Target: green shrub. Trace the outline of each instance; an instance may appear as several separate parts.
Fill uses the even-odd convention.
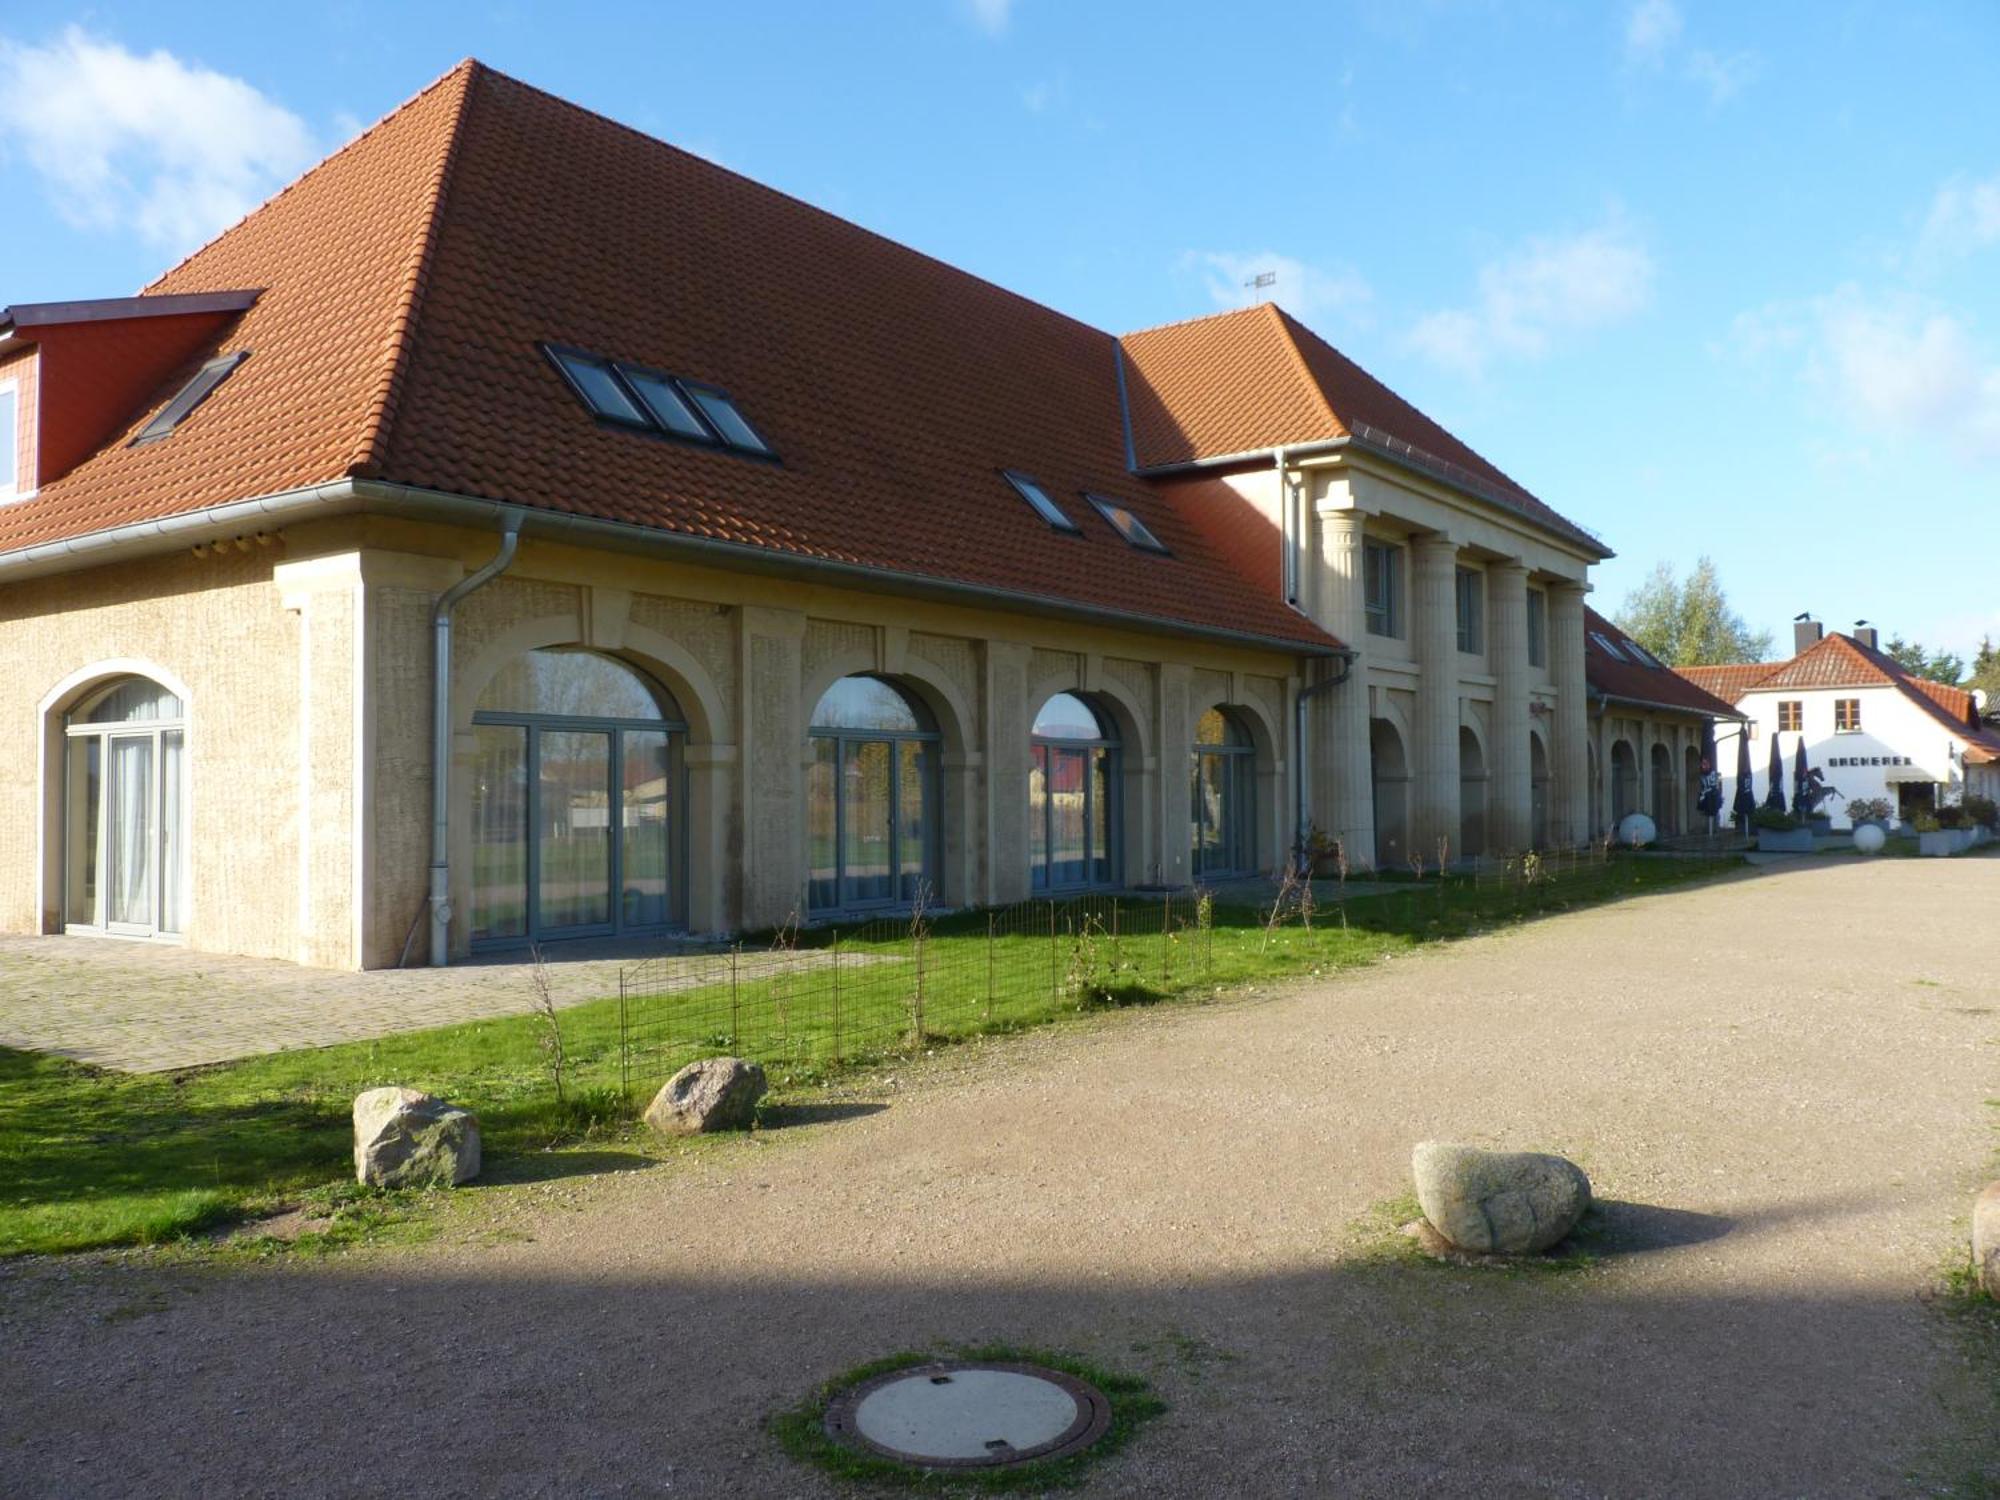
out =
[[[1963,799],[1962,808],[1969,820],[1994,832],[2000,832],[2000,806],[1994,799],[1982,796],[1968,796]]]
[[[1965,807],[1956,805],[1940,806],[1934,810],[1933,817],[1937,828],[1951,830],[1969,828],[1973,821]]]
[[[1752,815],[1753,827],[1763,831],[1784,832],[1796,831],[1801,825],[1798,819],[1788,812],[1783,812],[1770,808],[1758,807]]]
[[[1893,809],[1886,798],[1848,798],[1845,810],[1851,821],[1857,825],[1870,821],[1886,824],[1893,815]]]

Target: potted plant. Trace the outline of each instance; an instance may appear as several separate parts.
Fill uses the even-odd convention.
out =
[[[1845,810],[1854,829],[1870,824],[1880,827],[1886,835],[1893,813],[1888,799],[1860,797],[1847,799]]]
[[[1962,801],[1961,806],[1971,824],[1975,843],[1983,842],[2000,832],[2000,804],[1990,797],[1968,795]]]
[[[1918,832],[1920,854],[1937,857],[1954,855],[1963,852],[1971,843],[1970,821],[1961,806],[1947,805],[1917,816],[1915,825]]]
[[[1811,853],[1814,847],[1812,830],[1789,813],[1763,805],[1752,814],[1752,823],[1757,833],[1757,847],[1760,852],[1796,853]]]

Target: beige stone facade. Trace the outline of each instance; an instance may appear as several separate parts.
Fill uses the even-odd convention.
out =
[[[530,540],[511,569],[459,606],[454,639],[453,952],[467,952],[473,704],[503,665],[537,647],[580,646],[626,660],[666,687],[685,715],[687,926],[696,932],[768,928],[804,911],[806,720],[825,688],[846,674],[881,674],[924,703],[940,730],[936,900],[951,906],[1016,900],[1029,894],[1025,821],[1029,728],[1038,705],[1060,691],[1084,692],[1114,720],[1120,745],[1119,871],[1126,884],[1186,885],[1190,878],[1189,764],[1197,719],[1224,704],[1255,739],[1254,853],[1260,869],[1281,863],[1292,835],[1287,722],[1300,660],[1282,652],[931,603]],[[61,756],[64,714],[100,683],[131,672],[154,679],[184,699],[188,726],[187,945],[348,968],[423,961],[429,813],[431,610],[440,592],[493,554],[495,533],[355,517],[294,527],[275,537],[30,581],[0,591],[0,643],[8,734],[0,817],[10,847],[36,852],[7,864],[0,886],[0,927],[53,932],[63,927]]]

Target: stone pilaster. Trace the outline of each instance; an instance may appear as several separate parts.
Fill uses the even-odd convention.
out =
[[[1489,756],[1489,849],[1498,854],[1514,854],[1526,849],[1532,841],[1532,798],[1529,711],[1530,694],[1527,631],[1526,568],[1517,561],[1501,561],[1487,567],[1491,637],[1488,650],[1496,682]]]
[[[1448,535],[1418,537],[1412,542],[1411,636],[1421,674],[1417,686],[1412,763],[1412,856],[1435,864],[1441,841],[1448,840],[1455,857],[1460,842],[1459,685],[1455,589],[1456,547]]]
[[[1553,749],[1552,836],[1557,845],[1576,845],[1591,838],[1588,739],[1589,732],[1585,675],[1584,584],[1560,581],[1548,589],[1550,671],[1557,697],[1552,727]]]
[[[802,681],[802,644],[806,619],[800,611],[748,605],[739,610],[738,627],[740,784],[741,847],[739,921],[748,929],[775,927],[805,913],[805,844]]]
[[[1299,774],[1308,778],[1308,815],[1327,836],[1340,840],[1353,869],[1372,868],[1375,844],[1365,643],[1363,553],[1366,512],[1355,508],[1319,510],[1319,556],[1314,597],[1317,621],[1356,653],[1345,682],[1318,695],[1309,702],[1307,764],[1300,764]]]

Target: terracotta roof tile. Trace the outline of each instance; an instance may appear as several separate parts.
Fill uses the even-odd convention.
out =
[[[1733,704],[1739,702],[1742,695],[1784,664],[1780,663],[1742,663],[1675,667],[1674,671],[1689,682],[1723,701]]]
[[[1561,515],[1282,309],[1268,303],[1123,336],[1134,449],[1140,468],[1157,468],[1271,448],[1349,437],[1412,460],[1439,477],[1503,505],[1598,556],[1611,555],[1597,538]]]
[[[1234,565],[1162,490],[1126,470],[1113,337],[475,63],[465,63],[153,285],[153,293],[258,286],[265,293],[219,342],[255,352],[169,441],[135,449],[114,441],[33,500],[0,513],[0,550],[355,475],[571,513],[1325,650],[1338,643]],[[547,339],[725,387],[781,455],[775,465],[599,425],[576,401],[537,345]],[[1080,539],[1051,532],[999,477],[1003,467],[1031,472],[1080,525]],[[1167,558],[1129,548],[1080,497],[1088,489],[1128,506],[1171,550]]]
[[[1648,666],[1630,647],[1628,635],[1614,623],[1586,606],[1585,670],[1587,684],[1593,691],[1630,702],[1680,710],[1704,717],[1736,717],[1736,710],[1680,671],[1663,666]],[[1595,637],[1602,636],[1616,644],[1628,659],[1619,661]]]

